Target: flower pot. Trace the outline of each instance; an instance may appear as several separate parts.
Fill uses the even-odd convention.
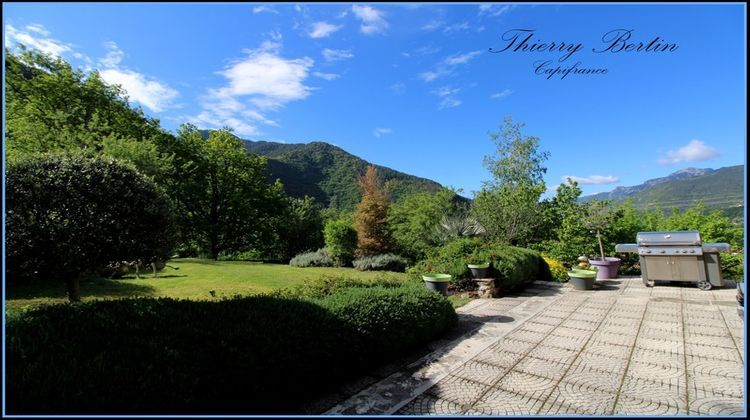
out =
[[[571,284],[575,290],[592,290],[597,276],[597,272],[593,270],[575,269],[567,272],[570,279]]]
[[[618,270],[620,265],[621,259],[614,257],[607,257],[603,260],[599,259],[590,259],[589,262],[592,266],[598,267],[598,273],[596,278],[599,280],[608,279],[616,279],[618,276]]]
[[[473,279],[479,279],[486,278],[489,269],[490,263],[485,263],[481,264],[466,264],[471,271]]]
[[[423,279],[428,289],[438,292],[445,296],[449,295],[448,294],[448,286],[452,278],[452,276],[448,274],[438,273],[428,273],[423,275]]]

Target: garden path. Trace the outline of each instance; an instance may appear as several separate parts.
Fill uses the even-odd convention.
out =
[[[477,299],[458,309],[460,322],[479,322],[481,326],[450,342],[445,342],[428,355],[371,385],[328,410],[325,414],[459,414],[514,415],[577,414],[602,415],[647,414],[742,415],[744,408],[744,322],[737,314],[734,283],[728,280],[724,288],[702,291],[687,283],[659,283],[653,288],[645,287],[638,277],[599,282],[593,291],[577,291],[566,285],[536,281],[521,294],[495,299]]]

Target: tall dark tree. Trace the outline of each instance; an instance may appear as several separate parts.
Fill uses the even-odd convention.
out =
[[[187,124],[178,129],[177,139],[165,149],[174,153],[175,174],[168,182],[168,187],[177,206],[183,241],[195,241],[210,258],[217,258],[221,252],[236,252],[251,249],[264,250],[274,240],[274,224],[277,220],[279,211],[284,208],[284,193],[280,182],[269,186],[266,176],[266,159],[248,154],[242,145],[242,141],[233,135],[229,129],[211,130],[207,136],[194,126]]]

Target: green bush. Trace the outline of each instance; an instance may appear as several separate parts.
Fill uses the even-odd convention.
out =
[[[357,231],[346,221],[335,220],[327,222],[324,229],[325,244],[329,254],[333,257],[337,265],[342,266],[349,265],[353,259],[355,251],[357,247]]]
[[[138,172],[131,166],[109,158],[101,158],[78,155],[47,155],[19,161],[9,166],[6,179],[6,192],[7,274],[10,281],[25,279],[51,279],[67,282],[70,300],[77,300],[78,279],[83,272],[95,270],[113,261],[132,261],[138,259],[148,262],[155,260],[166,260],[171,256],[174,240],[171,203],[165,193],[151,180]]]
[[[352,262],[355,269],[362,271],[395,271],[402,272],[406,269],[407,260],[400,256],[392,254],[382,254],[378,255],[360,257]]]
[[[217,259],[219,261],[259,261],[263,260],[263,254],[259,251],[254,249],[250,249],[245,251],[232,253],[230,252],[224,252],[220,253]]]
[[[482,259],[491,263],[490,275],[498,280],[496,284],[505,291],[513,290],[531,280],[549,280],[549,271],[545,272],[543,260],[538,252],[527,249],[504,245],[486,244],[477,239],[461,239],[450,243],[438,249],[428,259],[418,262],[406,271],[410,278],[421,280],[421,275],[427,272],[434,272],[450,274],[454,285],[460,288],[468,288],[474,286],[467,264],[469,260]]]
[[[299,267],[330,267],[334,266],[334,260],[324,247],[314,252],[309,252],[300,254],[292,258],[289,262],[290,266]]]
[[[456,314],[447,299],[422,287],[409,284],[396,287],[343,288],[314,299],[291,299],[274,296],[237,297],[212,302],[145,298],[89,302],[76,305],[54,305],[26,312],[7,322],[6,408],[8,413],[19,414],[75,413],[120,414],[288,413],[344,381],[352,379],[439,334],[456,322]]]
[[[720,254],[720,262],[723,278],[731,280],[742,281],[744,278],[744,255],[741,251],[736,253],[726,254]]]
[[[273,296],[289,298],[320,298],[334,293],[339,290],[346,288],[369,288],[373,287],[392,288],[396,288],[404,286],[406,282],[397,278],[383,274],[374,279],[354,279],[349,277],[339,276],[322,276],[318,278],[305,280],[303,283],[275,290],[272,294]]]
[[[546,264],[549,270],[551,278],[556,281],[561,282],[567,282],[569,278],[567,274],[567,270],[563,264],[559,261],[551,257],[543,256],[543,260]]]

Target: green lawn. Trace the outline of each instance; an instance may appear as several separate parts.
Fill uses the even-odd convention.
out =
[[[216,297],[262,293],[283,287],[301,283],[305,280],[318,278],[324,275],[353,277],[363,279],[372,279],[382,275],[402,279],[406,278],[404,273],[386,272],[361,272],[351,268],[299,268],[286,265],[243,262],[202,260],[196,259],[177,259],[169,262],[170,265],[177,266],[179,271],[166,267],[155,279],[151,273],[143,274],[141,279],[136,279],[133,274],[118,280],[112,280],[93,277],[83,280],[81,284],[82,300],[107,299],[134,296],[165,297],[193,299],[213,299],[209,291],[213,291]],[[6,289],[7,296],[6,307],[11,310],[20,309],[43,304],[67,302],[65,287],[63,283],[9,286]]]

